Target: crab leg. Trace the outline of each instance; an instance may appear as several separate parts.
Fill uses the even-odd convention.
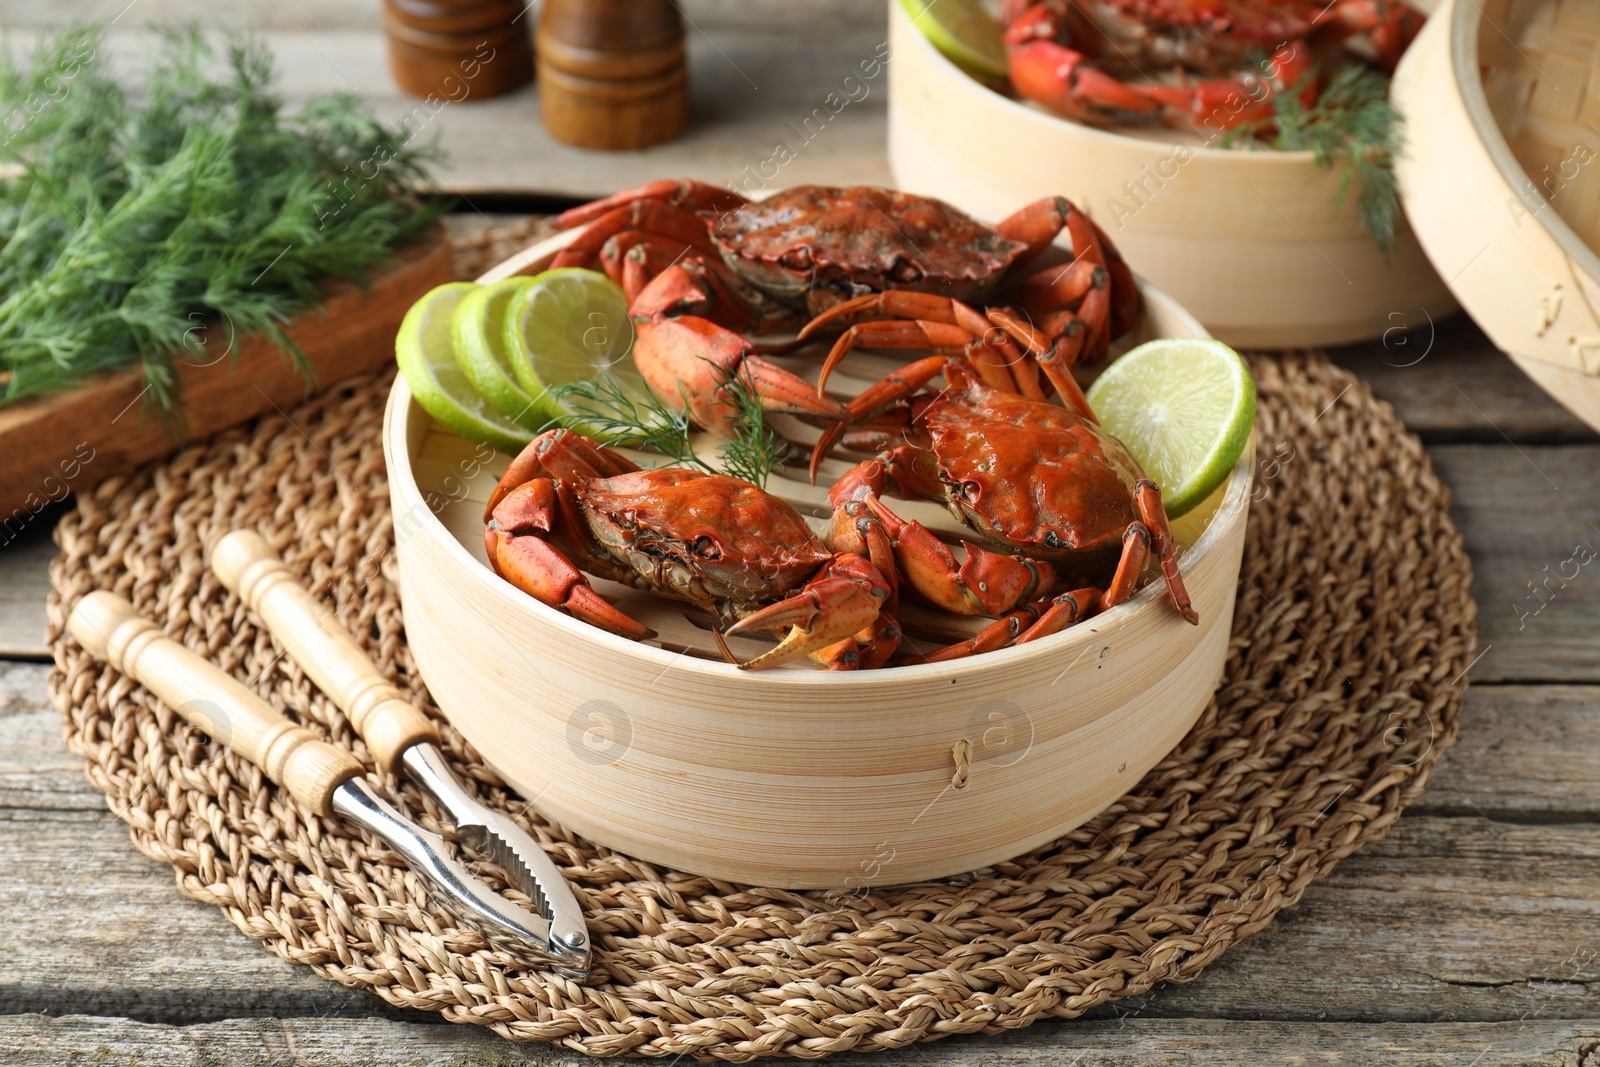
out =
[[[1123,547],[1118,566],[1111,581],[1101,596],[1099,607],[1103,610],[1113,607],[1127,600],[1133,593],[1149,554],[1151,537],[1148,528],[1141,522],[1136,521],[1129,524],[1123,533]]]
[[[887,614],[881,614],[868,627],[852,636],[812,653],[811,658],[821,664],[824,670],[837,670],[877,669],[886,663],[898,646],[902,636],[898,623]]]
[[[1055,597],[1038,600],[1015,610],[981,630],[969,640],[950,645],[924,656],[908,661],[915,663],[944,662],[998,649],[1014,643],[1021,644],[1058,632],[1089,616],[1100,598],[1101,591],[1091,587],[1063,593]]]
[[[882,522],[894,547],[901,578],[932,604],[961,615],[989,614],[996,615],[1008,612],[1054,582],[1054,571],[1046,564],[1025,558],[999,554],[963,540],[967,559],[958,563],[951,549],[918,522],[905,520],[887,508],[877,496],[868,496],[865,501]]]
[[[1053,344],[1041,333],[1004,309],[990,309],[988,317],[1026,348],[1060,394],[1067,405],[1076,409],[1092,423],[1098,424],[1098,420],[1084,394],[1070,373],[1070,368],[1081,345],[1078,331],[1068,330]],[[1031,399],[1044,399],[1040,396]]]
[[[789,631],[776,647],[739,665],[741,669],[754,670],[776,666],[802,656],[818,653],[872,627],[883,611],[890,589],[882,574],[863,557],[848,554],[836,557],[796,595],[748,614],[727,629],[729,635],[760,629]],[[898,642],[898,626],[891,632],[881,632],[875,637]]]
[[[845,421],[832,424],[826,429],[813,448],[809,470],[811,483],[815,484],[820,466],[833,445],[849,426],[872,417],[894,403],[911,397],[929,381],[944,371],[949,359],[944,356],[931,356],[901,368],[864,390],[845,407]]]
[[[552,262],[552,268],[572,266],[592,269],[598,262],[604,246],[611,238],[629,231],[642,231],[690,245],[712,259],[719,258],[719,254],[703,219],[669,202],[658,200],[642,200],[619,206],[600,216],[559,252]]]
[[[1152,480],[1140,478],[1135,484],[1134,493],[1143,521],[1130,523],[1123,535],[1123,553],[1116,572],[1101,599],[1101,608],[1109,608],[1123,602],[1131,596],[1146,561],[1152,550],[1156,554],[1172,603],[1187,622],[1198,625],[1199,617],[1193,607],[1177,566],[1171,532],[1161,501],[1159,489]]]
[[[1105,232],[1065,197],[1049,197],[1028,205],[999,223],[995,229],[1007,237],[1024,242],[1029,247],[1010,268],[1013,275],[1054,240],[1063,228],[1069,231],[1075,258],[1066,268],[1050,268],[1023,281],[1021,294],[1026,300],[1023,308],[1036,318],[1051,309],[1045,300],[1059,291],[1063,298],[1056,308],[1080,299],[1076,315],[1090,328],[1092,344],[1086,346],[1086,355],[1092,360],[1103,358],[1111,340],[1131,327],[1138,310],[1139,295],[1131,273]]]
[[[887,407],[872,417],[853,424],[846,428],[837,440],[847,448],[855,451],[874,453],[889,449],[905,439],[912,426],[914,416],[910,403],[900,402]]]
[[[1192,605],[1176,561],[1173,537],[1157,484],[1148,479],[1139,479],[1135,485],[1135,498],[1152,540],[1151,546],[1157,556],[1172,603],[1189,623],[1198,625],[1199,617]]]
[[[1027,643],[1058,632],[1092,615],[1102,593],[1098,588],[1086,587],[1060,594],[1047,601],[1042,600],[1037,603],[1044,609],[1035,622],[1018,637],[1016,644]]]
[[[521,485],[499,502],[485,531],[486,549],[495,572],[518,588],[546,604],[616,634],[638,640],[654,637],[654,632],[608,603],[593,590],[588,580],[564,552],[546,539],[560,525],[572,526],[569,508],[553,481],[542,477]]]
[[[1017,306],[1034,319],[1040,319],[1056,309],[1076,306],[1092,288],[1110,282],[1105,267],[1086,258],[1077,258],[1065,264],[1041,269],[1025,279],[1017,289],[1014,300]]]
[[[798,340],[805,340],[823,328],[847,321],[853,322],[836,341],[824,363],[819,376],[818,390],[823,390],[836,365],[856,346],[897,349],[963,349],[984,381],[993,388],[1026,395],[1030,383],[1038,393],[1036,377],[1015,374],[1015,366],[1022,361],[1021,353],[993,328],[986,317],[961,301],[926,293],[892,290],[851,299],[822,313],[802,328]],[[880,314],[888,318],[859,318],[864,314]]]
[[[1078,361],[1087,333],[1082,323],[1074,319],[1063,326],[1057,334],[1055,343],[1048,352],[1038,358],[1038,363],[1047,377],[1064,398],[1071,398],[1070,403],[1081,410],[1088,410],[1088,402],[1071,373],[1071,369]]]
[[[1077,315],[1086,328],[1081,358],[1085,362],[1096,362],[1104,358],[1108,351],[1111,338],[1111,324],[1109,320],[1108,308],[1110,301],[1108,288],[1092,289],[1079,308]]]
[[[1090,224],[1098,235],[1106,266],[1110,274],[1111,338],[1120,337],[1133,327],[1138,314],[1140,303],[1140,294],[1130,268],[1114,244],[1097,224],[1089,220]]]
[[[690,179],[676,180],[667,179],[655,181],[620,191],[608,197],[590,202],[562,213],[553,221],[557,229],[566,229],[593,221],[614,208],[645,200],[665,201],[691,212],[707,210],[721,212],[733,210],[747,203],[747,198],[733,190]]]
[[[892,543],[881,522],[871,510],[864,496],[844,500],[835,507],[829,526],[822,536],[823,541],[833,552],[859,556],[867,559],[886,579],[890,592],[886,602],[886,610],[893,611],[896,606],[899,576],[895,561]]]

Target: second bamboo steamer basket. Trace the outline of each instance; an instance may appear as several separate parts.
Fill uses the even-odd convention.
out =
[[[489,571],[482,543],[482,506],[509,458],[474,446],[433,422],[397,378],[385,417],[385,442],[407,637],[416,662],[438,706],[489,763],[540,812],[564,827],[637,858],[736,883],[843,890],[951,876],[1013,858],[1063,835],[1133,787],[1188,731],[1215,693],[1225,659],[1246,525],[1254,450],[1247,450],[1222,490],[1176,524],[1183,570],[1202,623],[1190,627],[1174,612],[1158,580],[1112,611],[1048,639],[958,662],[846,674],[819,672],[809,665],[747,674],[721,661],[705,623],[680,605],[597,580],[595,587],[662,635],[647,645],[611,635],[533,600]],[[1158,336],[1205,336],[1197,321],[1160,292],[1144,287],[1145,309],[1128,344]],[[955,620],[907,604],[901,618],[910,639],[928,644],[960,638],[988,620]],[[817,518],[826,513],[826,491],[806,481],[775,475],[768,488]],[[832,379],[841,392],[860,388],[900,360],[854,354]],[[513,257],[480,281],[543,270],[570,232]],[[929,502],[896,504],[948,537],[957,533],[943,509]],[[847,466],[836,458],[823,473],[824,485]],[[764,646],[736,644],[744,657]]]
[[[1449,0],[1435,12],[1402,61],[1394,82],[1394,96],[1411,118],[1413,151],[1398,168],[1408,214],[1427,251],[1475,322],[1541,387],[1595,429],[1600,429],[1600,120],[1600,3],[1591,0]]]
[[[896,0],[889,0],[889,158],[896,182],[911,191],[939,197],[975,213],[999,217],[1040,196],[1066,195],[1106,230],[1131,264],[1196,316],[1214,336],[1237,347],[1261,348],[1336,345],[1382,336],[1395,328],[1418,328],[1455,310],[1455,302],[1402,217],[1389,256],[1358,225],[1350,195],[1337,211],[1338,172],[1316,166],[1311,152],[1245,151],[1185,143],[1174,130],[1112,131],[1085,126],[998,93],[964,73],[925,39]]]

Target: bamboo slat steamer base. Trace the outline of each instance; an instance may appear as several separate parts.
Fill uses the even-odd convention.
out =
[[[431,711],[402,631],[379,429],[388,377],[356,378],[291,412],[228,431],[163,463],[103,483],[60,522],[51,601],[52,694],[65,719],[67,740],[145,854],[172,865],[181,892],[222,908],[246,935],[344,985],[369,988],[390,1003],[482,1025],[512,1040],[548,1040],[583,1052],[734,1061],[896,1048],[960,1033],[998,1033],[1195,977],[1231,944],[1262,928],[1342,858],[1387,832],[1453,739],[1475,641],[1469,565],[1442,486],[1418,442],[1365,386],[1315,353],[1252,359],[1260,393],[1258,478],[1223,685],[1196,727],[1131,793],[1062,839],[1005,864],[940,882],[830,894],[747,888],[668,871],[596,847],[542,821],[506,790],[447,722],[440,725],[455,772],[536,834],[577,888],[596,947],[596,969],[584,984],[523,968],[452,924],[395,856],[338,821],[309,817],[263,778],[60,634],[66,610],[90,589],[115,588],[175,637],[211,658],[317,732],[372,762],[347,723],[208,571],[206,548],[231,526],[260,528],[410,698]],[[439,814],[413,788],[377,783],[431,829]]]

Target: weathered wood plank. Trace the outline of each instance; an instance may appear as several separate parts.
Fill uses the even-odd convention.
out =
[[[1436,324],[1397,312],[1396,324],[1410,323],[1415,329],[1328,351],[1334,361],[1356,373],[1381,398],[1393,404],[1404,423],[1427,443],[1466,442],[1505,444],[1508,438],[1519,444],[1593,442],[1596,433],[1542,391],[1462,313]]]
[[[1115,1067],[1225,1063],[1241,1067],[1312,1063],[1330,1065],[1404,1064],[1419,1067],[1593,1067],[1600,1038],[1600,1020],[1476,1023],[1396,1024],[1302,1023],[1138,1019],[1125,1022],[1043,1021],[1026,1030],[994,1037],[958,1037],[890,1052],[839,1055],[826,1061],[839,1067],[868,1067],[881,1064],[953,1067],[1071,1067],[1082,1064]],[[74,1014],[57,1018],[32,1015],[0,1016],[0,1045],[13,1050],[15,1067],[65,1063],[134,1063],[146,1067],[190,1067],[197,1064],[246,1062],[267,1065],[419,1067],[446,1063],[454,1067],[507,1067],[557,1064],[620,1067],[640,1060],[594,1058],[540,1044],[513,1044],[471,1025],[419,1024],[375,1019],[241,1018],[184,1027]]]
[[[4,543],[0,547],[0,658],[44,659],[49,655],[44,643],[45,601],[49,591],[48,565],[57,553],[50,534],[62,508],[52,507],[31,515],[0,536]]]
[[[1520,686],[1476,684],[1467,690],[1458,742],[1441,760],[1425,793],[1409,814],[1476,816],[1522,822],[1555,821],[1600,822],[1600,687],[1555,685]]]
[[[1479,686],[1469,689],[1461,744],[1445,756],[1428,796],[1387,841],[1368,848],[1311,889],[1307,899],[1266,932],[1228,953],[1197,982],[1108,1007],[1102,1015],[1250,1017],[1400,1019],[1600,1016],[1593,995],[1600,941],[1593,885],[1600,882],[1600,827],[1490,824],[1484,816],[1521,821],[1592,819],[1600,801],[1595,738],[1600,731],[1600,687]],[[44,699],[44,665],[11,664],[0,666],[0,917],[13,950],[0,966],[0,998],[18,1010],[80,1010],[180,1022],[248,1014],[357,1016],[387,1012],[382,1001],[343,989],[280,961],[238,934],[220,913],[179,896],[165,867],[140,857],[59,741],[59,720]]]
[[[1482,658],[1471,670],[1476,681],[1595,681],[1600,673],[1600,533],[1596,503],[1600,498],[1600,446],[1512,446],[1502,445],[1438,445],[1429,450],[1440,476],[1454,490],[1454,515],[1462,527],[1474,570],[1472,592],[1479,606],[1478,621]]]

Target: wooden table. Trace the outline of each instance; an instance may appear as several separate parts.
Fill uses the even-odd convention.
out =
[[[1600,549],[1600,440],[1537,390],[1463,318],[1411,336],[1406,349],[1359,345],[1334,354],[1398,409],[1452,488],[1475,568],[1483,654],[1472,671],[1459,744],[1442,760],[1428,792],[1384,840],[1347,861],[1265,932],[1231,950],[1195,982],[1109,1005],[1081,1021],[1044,1023],[1001,1039],[958,1039],[874,1058],[844,1056],[837,1064],[1167,1064],[1171,1063],[1600,1064],[1600,564],[1586,565],[1541,608],[1532,593],[1583,545],[1582,559]],[[584,1062],[544,1046],[514,1046],[476,1029],[396,1010],[281,961],[241,935],[216,911],[180,897],[167,868],[142,858],[60,742],[59,717],[46,701],[47,654],[41,640],[50,514],[0,553],[0,927],[8,950],[0,962],[0,1063],[488,1064]],[[727,179],[821,101],[852,57],[881,41],[881,8],[840,0],[805,5],[704,0],[684,5],[690,17],[698,127],[688,140],[637,156],[604,156],[550,147],[534,122],[531,95],[448,109],[435,120],[456,160],[442,184],[468,194],[588,195],[665,172]],[[406,107],[386,81],[372,4],[269,0],[231,17],[260,25],[294,77],[293,94],[354,85],[393,118]],[[843,112],[780,179],[884,180],[882,92]],[[128,53],[141,37],[140,20],[203,14],[194,0],[140,0],[113,28],[114,51]],[[0,3],[0,20],[23,42],[42,5]],[[110,17],[123,5],[83,2],[76,8]]]

